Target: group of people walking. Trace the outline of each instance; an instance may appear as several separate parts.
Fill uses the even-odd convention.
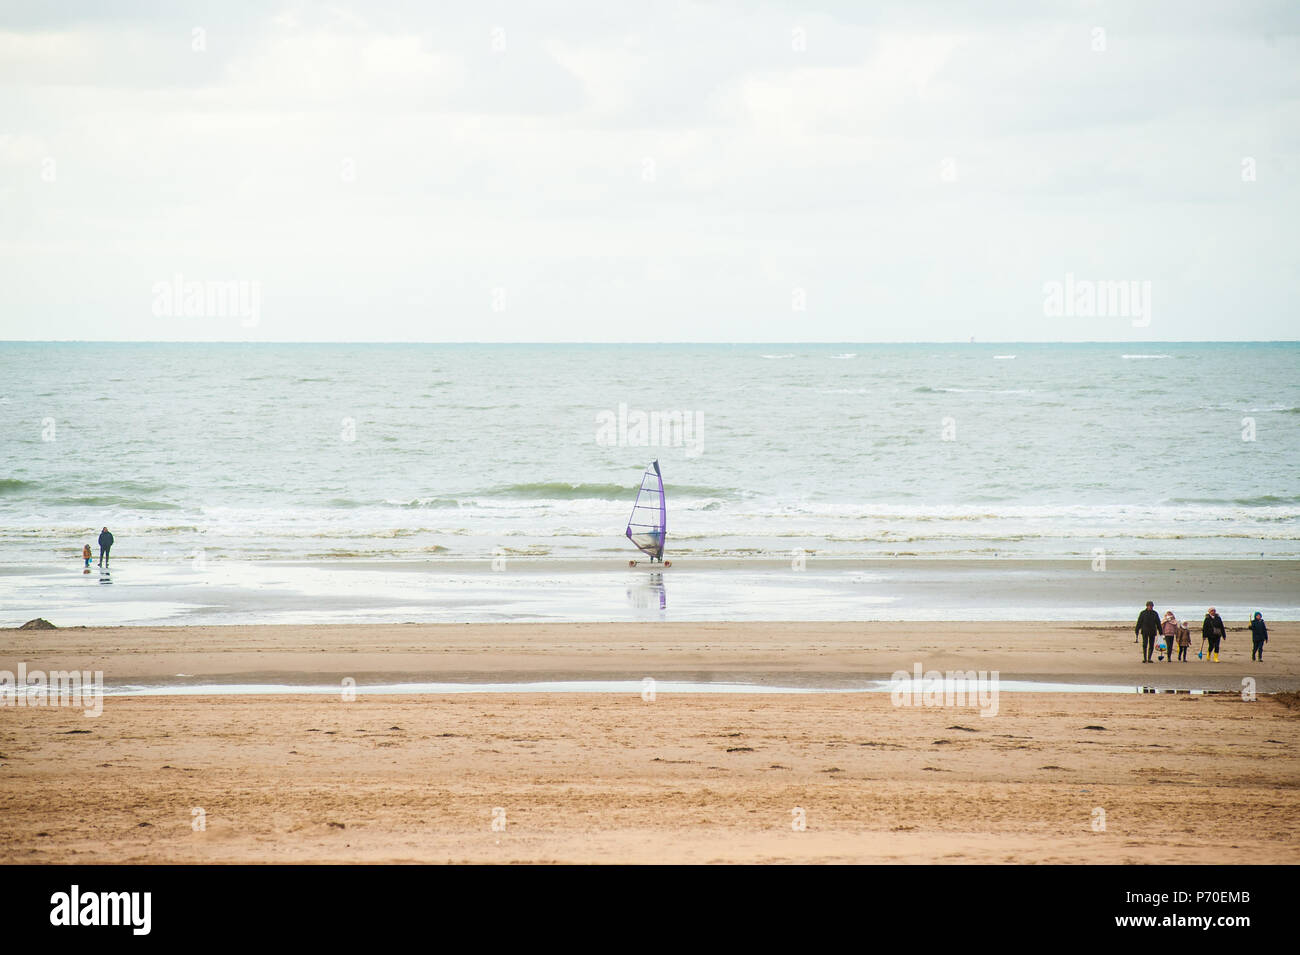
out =
[[[1153,662],[1152,655],[1158,652],[1158,659],[1172,662],[1176,646],[1179,661],[1186,661],[1191,642],[1190,628],[1178,620],[1172,611],[1166,611],[1163,620],[1155,609],[1152,601],[1148,601],[1144,610],[1139,614],[1135,627],[1135,643],[1141,638],[1143,663]],[[1201,626],[1202,648],[1197,657],[1204,654],[1207,662],[1219,662],[1220,644],[1226,637],[1226,626],[1214,607],[1209,607]],[[1268,639],[1266,626],[1260,612],[1256,612],[1249,624],[1253,646],[1251,659],[1262,662],[1264,645]]]

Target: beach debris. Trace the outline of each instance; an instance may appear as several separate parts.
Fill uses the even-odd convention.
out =
[[[58,629],[56,625],[44,618],[39,617],[28,621],[15,629],[24,630],[49,630]]]
[[[754,752],[753,747],[741,746],[736,747],[730,747],[725,751],[729,753],[736,752]]]
[[[1104,731],[1106,727],[1098,725],[1089,725],[1082,728],[1087,730]]]
[[[946,728],[950,730],[956,730],[968,732],[979,732],[974,728],[961,725],[951,725]]]
[[[346,825],[342,823],[334,821],[330,821],[326,824],[332,828],[342,829],[346,829]]]

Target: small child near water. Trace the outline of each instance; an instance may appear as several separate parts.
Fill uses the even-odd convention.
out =
[[[1186,662],[1187,658],[1187,654],[1191,641],[1190,631],[1188,627],[1180,623],[1177,632],[1178,658],[1179,662]]]
[[[89,544],[84,544],[82,554],[84,561],[84,566],[85,568],[83,572],[88,574],[92,558],[92,551]]]

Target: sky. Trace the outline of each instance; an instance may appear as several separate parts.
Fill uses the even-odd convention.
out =
[[[0,0],[0,340],[445,341],[1076,341],[1280,340],[1300,338],[1300,3],[1014,2],[978,5],[955,2],[475,2],[15,2]]]

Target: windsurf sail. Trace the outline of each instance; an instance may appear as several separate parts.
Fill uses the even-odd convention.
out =
[[[625,534],[632,543],[654,560],[662,560],[666,536],[666,509],[663,483],[658,461],[654,460],[644,473]]]

